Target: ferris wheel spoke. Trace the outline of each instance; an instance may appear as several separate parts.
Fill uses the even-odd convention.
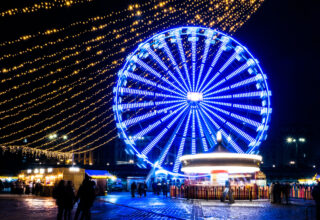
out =
[[[187,115],[187,112],[185,112],[181,120],[180,120],[178,125],[173,132],[168,142],[164,148],[161,153],[158,162],[159,160],[159,166],[161,166],[166,156],[170,149],[175,138],[181,127],[181,126]]]
[[[142,121],[158,115],[164,113],[166,113],[168,111],[178,107],[184,104],[185,103],[181,103],[176,105],[175,105],[165,108],[153,111],[140,116],[135,117],[130,119],[128,119],[122,122],[125,128],[126,127],[133,125]]]
[[[216,124],[218,123],[216,122],[212,119],[213,118],[209,116],[208,112],[215,116],[217,118],[223,123],[221,124],[224,124],[226,120],[225,120],[221,117],[215,113],[211,111],[211,110],[206,107],[202,105],[199,106],[203,107],[201,109],[204,114],[214,126],[217,130],[220,129],[220,125]]]
[[[260,98],[260,99],[268,97],[266,96],[271,96],[271,92],[269,90],[269,93],[265,90],[261,91],[259,91],[243,93],[232,94],[232,97],[236,99],[247,98],[251,97],[254,98]]]
[[[215,106],[214,105],[221,105],[224,106],[232,107],[232,105],[231,103],[217,102],[210,102],[213,104],[213,106],[207,105],[205,106],[207,106],[220,112],[221,112],[234,119],[238,119],[237,120],[248,124],[252,126],[256,129],[263,125],[262,124],[256,121],[252,120],[240,115],[232,113],[223,109],[219,108]]]
[[[203,86],[211,72],[212,72],[213,69],[220,57],[222,53],[225,49],[226,45],[229,41],[229,38],[223,38],[223,42],[220,46],[217,53],[216,54],[206,74],[201,84],[200,83],[199,91],[201,91],[202,86]],[[218,72],[212,81],[218,76]]]
[[[181,37],[179,31],[175,31],[175,35],[177,42],[179,52],[182,62],[185,72],[185,74],[186,74],[189,87],[190,91],[192,91],[192,88],[190,80],[189,73],[186,61],[185,54],[182,43]]]
[[[217,143],[216,138],[213,132],[216,131],[218,131],[219,126],[218,125],[218,124],[214,122],[216,124],[213,126],[217,127],[215,129],[210,127],[206,120],[204,115],[202,114],[205,114],[203,110],[202,110],[200,106],[199,110],[199,114],[201,118],[205,125],[205,127],[207,130],[208,131],[203,130],[205,131],[204,133],[206,136],[209,143],[211,143],[211,146],[215,146]]]
[[[235,51],[232,55],[224,64],[215,75],[203,88],[202,90],[204,91],[207,92],[211,91],[213,89],[226,81],[228,79],[223,79],[221,80],[217,83],[211,87],[207,90],[205,91],[205,89],[211,85],[218,76],[222,74],[225,69],[235,60],[237,56],[242,53],[243,49],[242,47],[237,47],[236,46]]]
[[[152,130],[157,127],[164,122],[174,115],[178,113],[181,109],[186,108],[187,105],[184,105],[174,111],[166,115],[154,123],[149,125],[148,127],[142,130],[132,137],[133,140],[139,139],[140,138]]]
[[[195,80],[196,64],[196,44],[197,40],[196,33],[197,30],[193,28],[192,31],[191,38],[189,38],[189,41],[191,41],[191,45],[192,59],[192,91],[195,92]]]
[[[140,59],[136,57],[134,57],[133,60],[134,61],[143,68],[147,71],[151,73],[160,79],[168,84],[174,88],[178,90],[183,94],[186,93],[180,89],[171,82],[164,77],[162,76],[155,70],[147,64]]]
[[[161,139],[168,131],[172,126],[181,116],[185,111],[187,108],[186,106],[169,124],[154,138],[152,142],[149,143],[141,153],[142,155],[146,156],[152,149]]]
[[[230,138],[224,130],[225,129],[220,129],[222,135],[226,141],[227,142],[230,144],[237,153],[244,153],[244,152],[235,142],[235,141]]]
[[[233,89],[245,86],[249,84],[257,82],[263,80],[263,78],[261,74],[257,74],[257,75],[244,80],[234,84],[230,86],[228,86],[218,90],[216,90],[210,93],[207,93],[207,91],[204,91],[204,97],[208,97],[212,95],[216,94]]]
[[[167,104],[178,103],[182,103],[186,101],[180,100],[173,100],[171,101],[159,101],[155,102],[153,101],[145,102],[127,103],[122,104],[118,105],[118,110],[124,110],[140,108],[144,107],[144,108],[148,107],[152,107]]]
[[[184,91],[185,92],[187,92],[187,90],[178,80],[168,68],[165,64],[160,58],[151,48],[149,44],[146,44],[145,49],[146,47],[146,49],[157,62],[171,77]]]
[[[179,171],[180,165],[181,164],[180,157],[182,156],[185,144],[186,138],[185,138],[187,134],[188,129],[191,115],[191,111],[189,111],[189,112],[185,128],[183,134],[183,136],[180,143],[178,152],[177,157],[174,164],[173,172],[176,173]]]
[[[165,51],[165,52],[169,58],[174,67],[175,71],[176,70],[184,84],[186,89],[188,90],[188,86],[178,66],[168,46],[165,40],[164,41],[164,37],[161,37],[160,40],[161,44],[163,47]]]
[[[146,96],[162,97],[171,98],[180,99],[183,97],[179,96],[171,95],[167,94],[152,92],[144,90],[137,89],[133,89],[124,87],[119,87],[119,91],[122,93],[126,93],[132,95],[130,94]]]
[[[195,137],[196,139],[195,132],[195,114],[193,109],[192,112],[192,134],[191,149],[191,154],[196,154],[196,141]]]
[[[205,152],[208,151],[208,147],[206,142],[204,133],[202,125],[200,119],[198,111],[196,109],[196,117],[199,129],[200,135],[200,136],[202,143],[203,149]]]
[[[137,81],[141,82],[145,84],[159,88],[165,91],[167,91],[173,93],[182,97],[185,97],[185,95],[182,95],[182,94],[168,88],[150,80],[144,78],[131,72],[127,71],[125,71],[124,74],[126,76]]]
[[[196,90],[194,91],[198,91],[198,88],[199,84],[204,68],[207,58],[209,49],[210,48],[211,40],[213,35],[213,31],[209,30],[211,31],[207,31],[206,35],[207,37],[205,41],[205,46],[203,55],[200,68],[199,74],[196,86]]]
[[[258,91],[242,93],[230,94],[231,95],[214,96],[207,98],[202,99],[205,101],[210,100],[230,99],[243,99],[252,98],[263,99],[267,97],[267,96],[271,96],[271,92],[268,93],[268,92],[264,90],[262,91]]]
[[[203,112],[209,120],[213,123],[215,123],[216,128],[221,131],[225,139],[233,148],[236,152],[240,153],[244,153],[242,149],[231,139],[230,139],[226,133],[212,118],[206,111],[206,110],[208,111],[216,117],[218,116],[218,118],[223,124],[227,121],[225,120],[210,110],[205,108],[206,109],[202,109]]]
[[[255,139],[253,138],[245,132],[238,128],[234,125],[219,115],[213,112],[209,109],[202,105],[202,107],[203,107],[207,110],[213,115],[217,118],[224,124],[228,126],[234,132],[240,135],[241,138],[250,143],[250,145],[254,144],[255,143]],[[223,110],[213,106],[207,106],[209,107],[222,112],[228,115],[231,113],[228,114],[228,111]]]

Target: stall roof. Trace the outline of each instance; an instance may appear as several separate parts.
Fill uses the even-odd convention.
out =
[[[109,171],[103,170],[87,170],[86,168],[85,173],[92,178],[111,178],[114,176],[108,172]]]

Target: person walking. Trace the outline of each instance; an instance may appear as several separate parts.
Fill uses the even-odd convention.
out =
[[[289,204],[289,200],[290,188],[290,184],[287,182],[284,186],[284,195],[287,206]]]
[[[76,203],[79,199],[80,201],[76,211],[75,218],[73,219],[77,220],[81,212],[81,218],[79,219],[85,219],[89,220],[91,219],[91,215],[90,210],[94,202],[95,198],[95,190],[94,188],[95,184],[94,182],[90,180],[89,176],[86,175],[78,191],[75,201]]]
[[[275,203],[280,203],[281,205],[281,187],[279,182],[276,182],[274,186],[274,197]]]
[[[143,184],[143,191],[144,197],[146,197],[147,187],[147,185],[145,181]]]
[[[168,193],[167,182],[165,181],[163,181],[162,185],[163,197],[164,195],[167,199],[167,191]]]
[[[65,191],[65,206],[64,219],[66,220],[66,219],[70,220],[71,218],[71,212],[73,208],[75,199],[75,195],[72,183],[72,181],[68,181],[67,184]]]
[[[61,180],[58,184],[53,190],[53,198],[57,199],[56,200],[56,203],[58,207],[58,211],[57,218],[58,220],[62,220],[62,218],[65,208],[65,202],[64,198],[65,192],[65,184],[64,180]]]
[[[315,201],[316,205],[316,219],[319,220],[320,220],[320,181],[317,182],[319,183],[315,186],[314,187],[312,191],[312,196]]]
[[[271,183],[269,190],[270,200],[271,203],[275,203],[274,189],[275,183],[273,183],[275,182]]]
[[[135,182],[134,181],[131,185],[131,193],[132,197],[135,197],[135,191],[137,188],[137,186]]]

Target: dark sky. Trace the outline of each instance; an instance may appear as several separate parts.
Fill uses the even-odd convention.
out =
[[[293,126],[298,127],[307,127],[312,130],[312,142],[316,142],[317,136],[319,132],[320,114],[320,96],[319,85],[320,81],[319,68],[319,41],[320,37],[319,32],[319,18],[315,6],[311,1],[285,0],[267,0],[258,11],[234,36],[247,46],[259,60],[262,67],[269,78],[269,85],[272,91],[272,101],[273,111],[270,131],[269,133],[271,138],[275,137],[283,127]],[[320,146],[318,140],[314,147]]]
[[[237,39],[251,51],[260,62],[261,66],[269,78],[269,86],[273,92],[272,101],[273,111],[271,125],[269,133],[272,141],[280,132],[281,128],[290,126],[307,127],[311,129],[313,134],[311,137],[313,141],[317,140],[317,134],[320,130],[318,126],[320,122],[320,90],[319,92],[320,79],[318,67],[320,61],[319,50],[319,17],[317,14],[316,7],[312,1],[290,0],[266,0],[255,15],[233,35]],[[108,11],[124,8],[133,1],[125,0],[115,1],[97,0],[94,7],[88,6],[80,8],[76,13],[65,13],[72,9],[54,10],[35,14],[27,19],[23,19],[19,15],[9,19],[0,19],[0,28],[7,31],[1,33],[1,40],[14,39],[22,34],[31,33],[34,31],[45,30],[49,27],[58,26],[80,20],[84,17],[92,16],[100,14],[104,14]],[[1,9],[10,8],[20,1],[11,1],[1,5]],[[316,143],[314,148],[320,145]]]

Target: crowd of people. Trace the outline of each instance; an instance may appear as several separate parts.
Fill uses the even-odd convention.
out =
[[[89,176],[85,176],[85,178],[82,183],[76,195],[75,196],[73,185],[71,181],[67,181],[67,183],[62,179],[55,187],[53,191],[53,196],[56,200],[56,203],[58,207],[58,211],[57,218],[58,220],[65,219],[71,219],[71,213],[75,203],[79,201],[77,209],[75,215],[74,219],[77,220],[81,214],[80,219],[90,219],[91,217],[90,210],[94,202],[96,194],[95,191],[95,185],[94,181],[90,180]]]
[[[283,199],[284,199],[286,204],[289,204],[289,200],[290,190],[291,187],[289,183],[285,183],[283,184],[278,182],[274,182],[270,185],[269,190],[270,199],[271,203],[281,204]]]
[[[152,185],[153,194],[157,195],[164,194],[162,195],[166,197],[168,196],[169,188],[169,184],[164,180],[161,181],[153,182]],[[144,182],[139,183],[133,182],[131,185],[131,196],[134,197],[135,197],[136,192],[141,198],[143,194],[145,198],[147,195],[147,184]]]
[[[152,189],[154,194],[159,195],[161,194],[162,191],[163,196],[167,197],[167,195],[169,191],[170,184],[167,183],[166,180],[162,180],[160,183],[160,181],[154,182],[152,184]]]
[[[133,182],[131,185],[131,193],[132,197],[136,197],[135,196],[136,191],[141,198],[143,194],[145,198],[147,194],[146,195],[147,189],[147,184],[144,182],[136,184],[136,182]]]
[[[31,183],[27,184],[21,180],[11,181],[12,182],[6,181],[1,181],[0,179],[0,193],[6,192],[5,193],[20,194],[29,194],[40,195],[42,191],[42,187],[41,183],[33,182],[29,182]]]

